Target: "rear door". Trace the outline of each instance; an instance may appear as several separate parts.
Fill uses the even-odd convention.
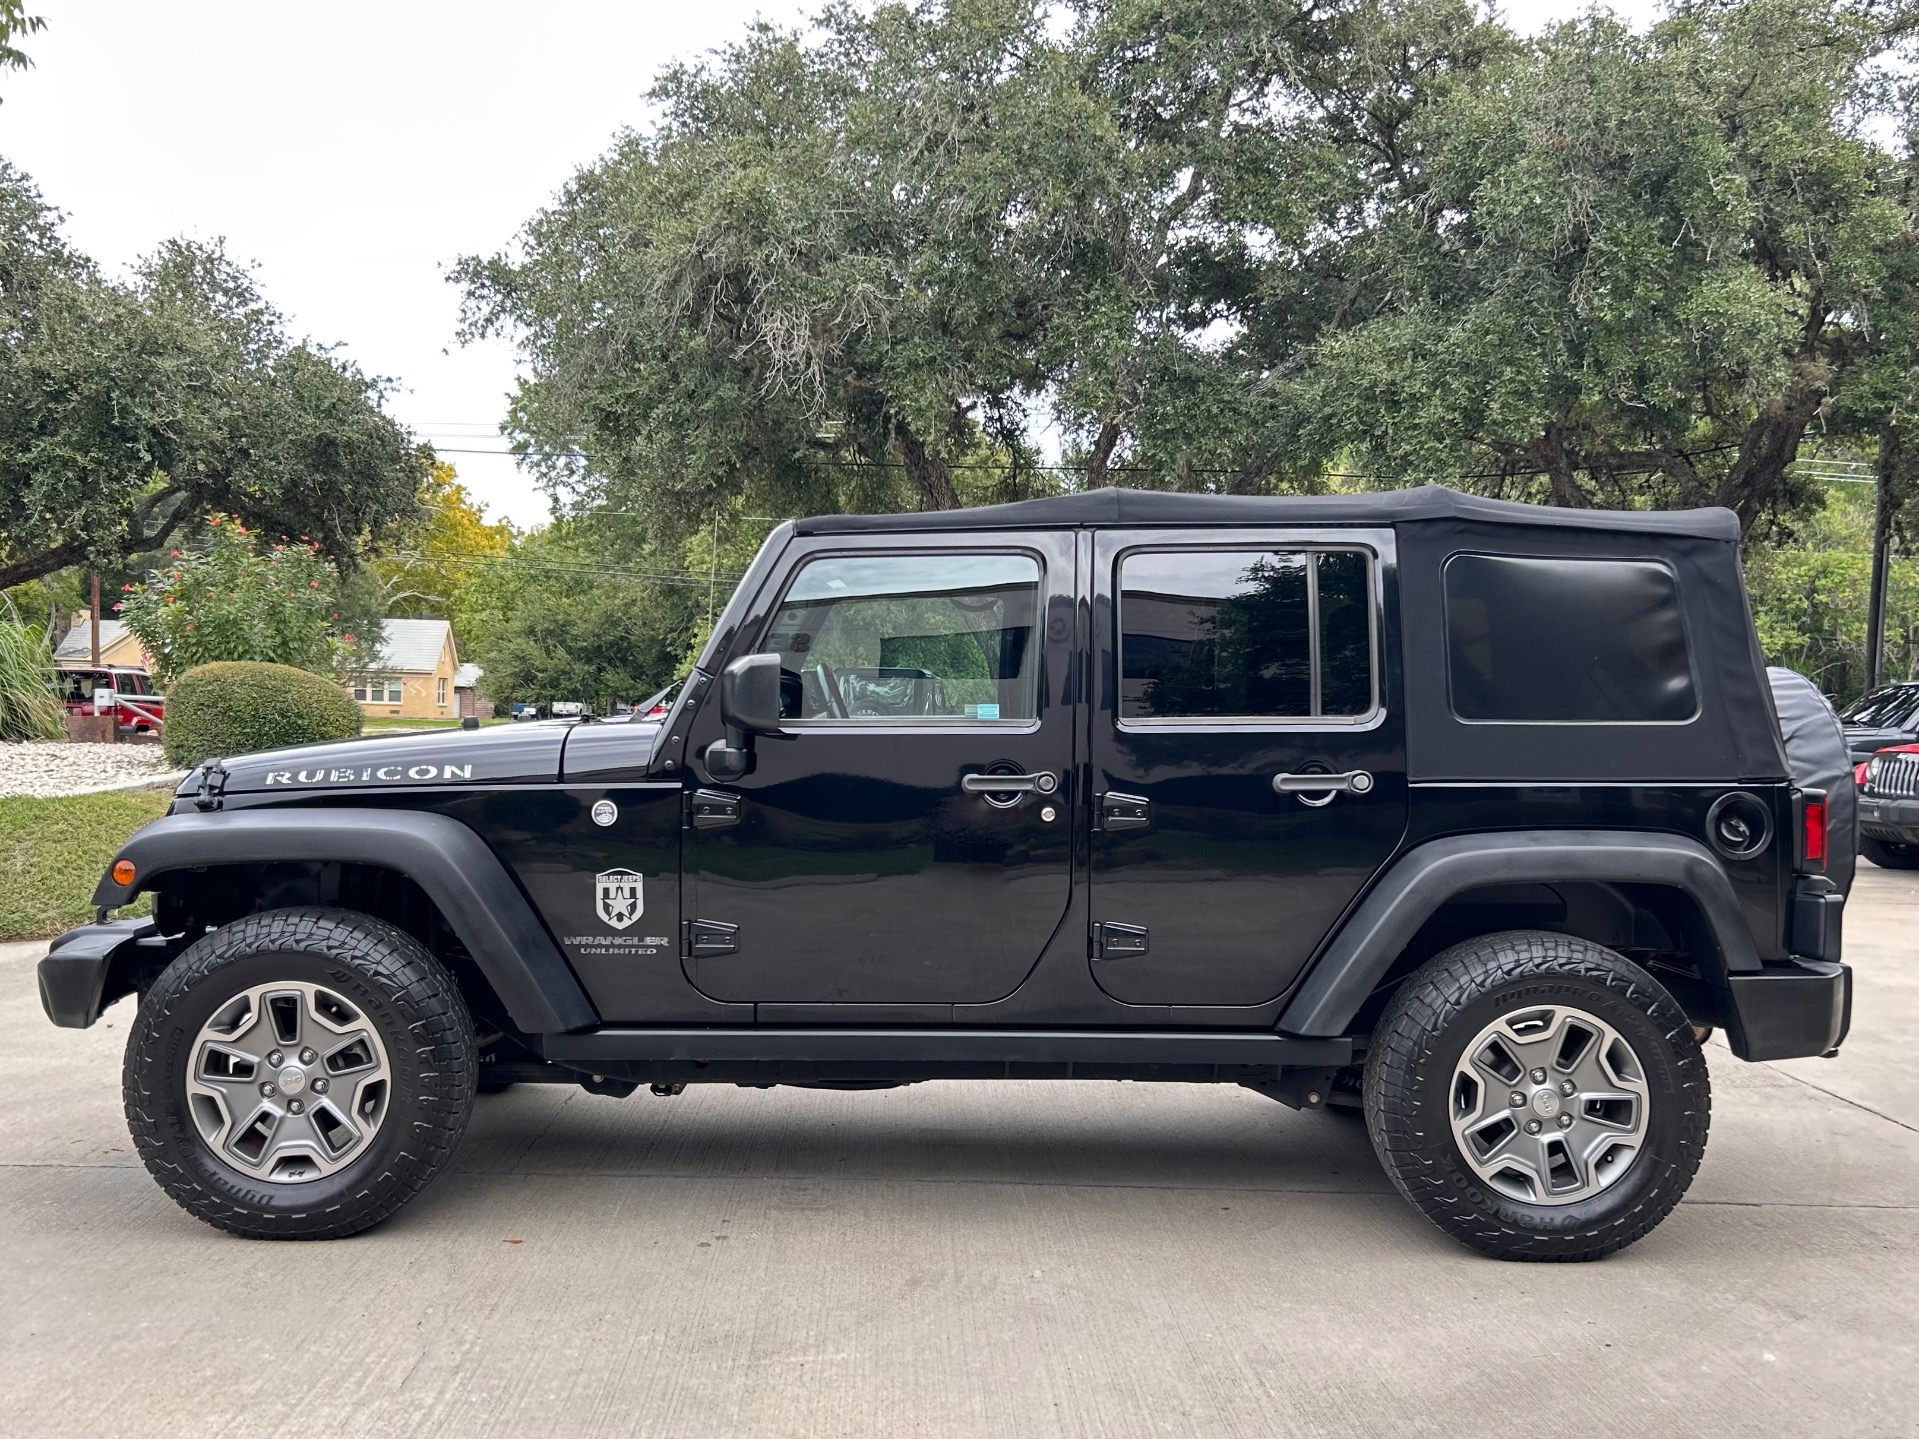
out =
[[[1095,624],[1100,673],[1091,733],[1093,968],[1100,987],[1122,1002],[1192,1006],[1256,1006],[1286,992],[1326,933],[1400,841],[1407,815],[1403,732],[1386,665],[1385,598],[1392,554],[1391,531],[1260,530],[1224,533],[1105,531],[1094,540]]]
[[[697,775],[699,747],[718,731],[711,694],[694,729],[686,853],[688,979],[712,998],[770,1005],[941,1005],[993,1001],[1019,986],[1061,921],[1069,900],[1075,728],[1068,683],[1075,574],[1071,538],[1041,534],[991,543],[934,535],[850,548],[823,540],[800,544],[765,623],[735,653],[776,652],[782,657],[784,733],[755,739],[753,772],[730,782]]]

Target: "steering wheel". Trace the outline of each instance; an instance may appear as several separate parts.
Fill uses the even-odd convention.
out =
[[[822,688],[830,717],[844,719],[851,718],[832,667],[823,662],[819,662],[816,667],[822,682]]]

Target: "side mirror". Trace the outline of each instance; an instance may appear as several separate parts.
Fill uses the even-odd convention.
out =
[[[720,676],[720,715],[726,727],[725,737],[708,746],[702,756],[706,769],[717,780],[740,778],[752,770],[754,735],[776,735],[780,727],[781,656],[774,654],[755,654],[739,658],[727,665]]]
[[[780,725],[780,656],[776,654],[755,654],[741,657],[728,664],[722,672],[720,697],[721,717],[729,729],[736,729],[747,735],[779,733]]]

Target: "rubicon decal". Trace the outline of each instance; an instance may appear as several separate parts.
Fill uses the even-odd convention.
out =
[[[341,784],[446,780],[471,780],[472,764],[416,764],[408,765],[354,766],[268,772],[265,782],[267,786]]]

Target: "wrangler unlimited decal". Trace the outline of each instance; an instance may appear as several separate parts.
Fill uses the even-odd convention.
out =
[[[472,764],[420,764],[409,766],[396,765],[326,768],[307,770],[269,772],[265,785],[318,784],[446,780],[469,780],[472,776]]]

